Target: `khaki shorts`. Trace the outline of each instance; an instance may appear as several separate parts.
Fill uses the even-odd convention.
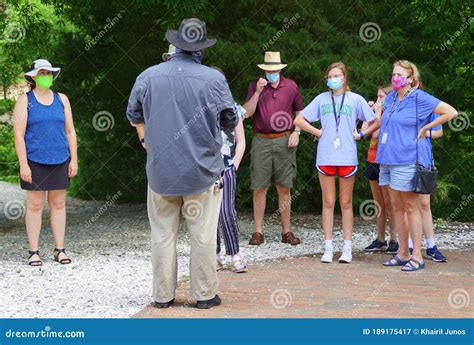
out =
[[[254,190],[270,187],[272,180],[275,184],[290,188],[292,188],[297,171],[296,166],[296,148],[288,148],[289,135],[287,134],[281,137],[272,139],[268,138],[253,137],[251,151],[250,188]]]

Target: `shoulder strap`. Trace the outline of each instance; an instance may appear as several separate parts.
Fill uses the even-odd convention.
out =
[[[34,104],[32,104],[35,99],[33,92],[33,90],[31,90],[26,93],[27,97],[27,110],[29,111],[31,107]]]
[[[418,126],[418,118],[419,120],[418,111],[418,103],[417,98],[418,100],[418,94],[416,94],[415,97],[415,103],[416,121],[416,158],[416,165],[420,164],[419,163],[418,150],[418,135],[419,131]]]
[[[56,96],[58,100],[63,108],[64,108],[64,105],[62,100],[58,92],[54,91],[53,91],[55,98]]]

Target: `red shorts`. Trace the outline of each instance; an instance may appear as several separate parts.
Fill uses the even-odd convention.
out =
[[[319,165],[321,166],[317,166],[317,169],[321,174],[329,176],[334,176],[337,174],[339,177],[346,178],[353,176],[357,171],[358,170],[358,166],[323,166]]]

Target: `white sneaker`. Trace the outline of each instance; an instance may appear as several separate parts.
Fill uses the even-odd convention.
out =
[[[323,255],[321,258],[321,262],[326,263],[331,263],[333,260],[334,249],[331,245],[331,247],[325,247],[325,250]]]
[[[351,247],[347,246],[344,246],[343,249],[342,254],[339,259],[338,261],[341,263],[350,263],[352,260],[352,254]]]

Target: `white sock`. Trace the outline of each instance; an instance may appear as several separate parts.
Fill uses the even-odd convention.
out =
[[[234,255],[233,256],[233,262],[235,262],[241,260],[241,257],[239,253]]]
[[[435,246],[435,242],[434,237],[430,239],[426,239],[426,245],[428,249],[430,249],[434,247]]]
[[[332,248],[333,246],[333,241],[332,239],[330,240],[325,240],[325,247],[328,248]]]
[[[351,248],[352,246],[352,240],[344,240],[344,247],[346,247]]]
[[[413,249],[414,245],[413,246],[413,242],[411,238],[409,238],[408,244],[409,248]]]

